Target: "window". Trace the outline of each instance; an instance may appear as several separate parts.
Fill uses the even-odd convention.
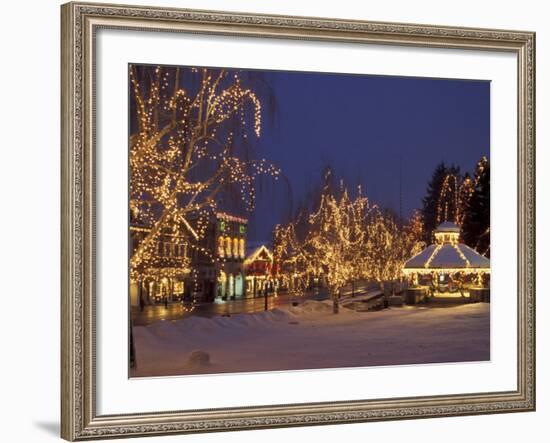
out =
[[[232,256],[232,250],[231,239],[230,237],[226,237],[225,240],[226,255],[228,258]]]
[[[218,254],[220,257],[224,257],[225,253],[224,248],[224,240],[223,236],[220,236],[218,240]]]
[[[239,253],[240,257],[244,259],[245,255],[245,243],[244,238],[241,238],[239,241]]]
[[[236,238],[234,238],[233,241],[233,256],[236,258],[240,257],[239,256],[239,240]]]

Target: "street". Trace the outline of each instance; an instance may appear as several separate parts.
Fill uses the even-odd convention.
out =
[[[145,326],[160,320],[178,320],[193,315],[209,318],[216,316],[233,315],[244,313],[257,313],[265,310],[265,301],[263,297],[223,301],[216,300],[212,303],[199,303],[194,306],[190,303],[178,302],[169,303],[166,308],[163,304],[145,305],[142,312],[138,307],[132,307],[131,314],[134,326]],[[288,306],[294,301],[298,302],[308,300],[323,300],[329,297],[324,291],[314,290],[299,296],[286,294],[270,295],[268,299],[267,311],[277,307]],[[378,288],[377,284],[361,282],[353,290],[354,295],[358,297],[370,294]],[[349,297],[353,293],[350,287],[341,292],[343,297]]]
[[[182,319],[191,315],[195,315],[209,318],[222,315],[234,315],[242,313],[253,313],[260,312],[265,310],[265,301],[263,297],[223,301],[216,301],[212,303],[202,303],[196,304],[191,311],[192,303],[176,302],[170,303],[167,308],[162,304],[148,305],[140,312],[139,307],[132,307],[132,315],[133,325],[138,326],[145,326],[153,323],[159,320],[175,320]],[[292,296],[288,294],[272,295],[268,297],[268,311],[280,306],[289,305],[292,301],[305,300],[324,300],[327,296],[323,293],[316,292],[302,295],[303,296]]]

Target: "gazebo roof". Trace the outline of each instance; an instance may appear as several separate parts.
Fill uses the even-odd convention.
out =
[[[455,224],[450,222],[443,222],[435,231],[436,234],[441,233],[457,234],[450,236],[444,240],[445,237],[439,237],[438,243],[429,246],[406,262],[404,266],[404,271],[418,271],[431,272],[431,270],[470,270],[474,271],[481,270],[488,273],[490,270],[490,260],[466,245],[458,242],[459,227]]]
[[[436,228],[435,232],[447,232],[460,233],[460,228],[454,223],[447,221],[442,223]]]
[[[441,245],[432,244],[418,254],[407,261],[404,266],[405,269],[444,269],[442,268],[455,269],[469,268],[478,269],[490,269],[490,260],[469,247],[460,243],[453,245],[449,243]]]

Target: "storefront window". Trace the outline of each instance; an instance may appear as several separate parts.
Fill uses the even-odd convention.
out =
[[[183,292],[183,282],[181,281],[178,281],[174,282],[174,293],[178,294],[182,294]]]

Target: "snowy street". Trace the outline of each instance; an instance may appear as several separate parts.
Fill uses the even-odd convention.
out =
[[[160,320],[174,321],[179,320],[193,316],[197,316],[210,318],[215,316],[243,314],[251,314],[265,311],[265,301],[264,297],[257,297],[244,299],[200,303],[196,304],[192,312],[188,311],[191,304],[178,302],[170,303],[166,307],[162,304],[147,305],[141,312],[138,307],[133,307],[132,314],[132,320],[134,325],[139,326],[146,326]],[[317,293],[315,294],[311,293],[298,297],[285,294],[276,296],[270,295],[267,300],[269,310],[284,306],[288,306],[295,300],[320,300],[327,297],[326,295]]]
[[[136,305],[132,309],[132,321],[135,326],[146,326],[160,320],[180,320],[190,316],[213,317],[223,315],[250,314],[265,311],[265,299],[261,296],[254,298],[232,300],[201,303],[196,305],[193,311],[189,312],[189,304],[178,302],[170,303],[165,307],[162,303],[144,306],[142,312]],[[306,300],[323,300],[329,298],[325,291],[321,292],[317,290],[308,292],[299,296],[283,293],[274,296],[270,294],[267,300],[267,306],[268,310],[291,305],[295,301],[302,302]],[[379,289],[372,284],[360,283],[354,288],[353,295],[350,287],[342,291],[341,303],[344,304],[353,301],[358,301],[368,299],[380,293]]]
[[[342,307],[338,315],[333,315],[331,302],[308,300],[296,307],[282,306],[266,312],[210,317],[191,316],[180,320],[160,320],[146,326],[134,326],[134,336],[137,364],[131,376],[151,376],[266,371],[450,362],[465,361],[482,361],[490,359],[490,304],[481,303],[441,307],[411,307],[393,308],[375,312],[356,312]]]

